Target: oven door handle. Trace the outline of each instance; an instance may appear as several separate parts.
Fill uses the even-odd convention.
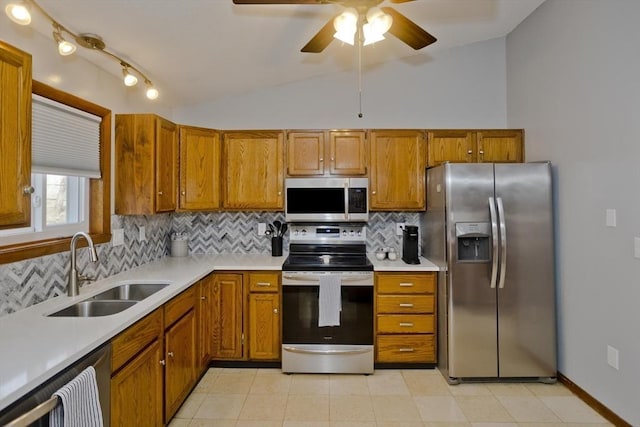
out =
[[[342,349],[341,350],[335,349],[315,349],[301,348],[283,345],[283,350],[295,353],[306,354],[313,354],[336,355],[361,354],[371,352],[371,348]]]
[[[320,281],[317,277],[312,277],[289,275],[284,275],[282,279],[289,280],[308,282],[313,282],[317,283]],[[354,282],[358,281],[371,280],[372,276],[369,274],[367,275],[363,275],[342,277],[341,282]],[[291,283],[284,283],[283,281],[283,286],[290,285],[294,285]]]

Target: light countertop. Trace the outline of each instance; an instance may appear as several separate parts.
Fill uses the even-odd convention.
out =
[[[287,254],[280,257],[273,257],[269,255],[226,254],[222,255],[197,255],[181,258],[166,257],[81,287],[79,296],[74,297],[58,296],[14,313],[0,317],[0,342],[3,350],[0,354],[0,410],[4,409],[21,397],[83,357],[183,291],[214,270],[280,270]],[[47,315],[120,284],[133,283],[168,283],[168,286],[128,309],[114,315],[89,318],[61,317],[47,317]],[[420,265],[409,265],[399,259],[395,261],[378,261],[373,254],[368,254],[375,271],[438,271],[439,267],[423,257]]]

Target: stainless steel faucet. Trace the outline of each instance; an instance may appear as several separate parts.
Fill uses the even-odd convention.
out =
[[[71,267],[68,285],[68,296],[77,296],[79,293],[79,284],[80,278],[77,271],[76,264],[76,244],[80,237],[84,237],[88,244],[90,252],[90,258],[91,262],[98,262],[98,256],[94,244],[91,238],[87,233],[81,232],[77,232],[72,237],[70,246],[71,258]]]

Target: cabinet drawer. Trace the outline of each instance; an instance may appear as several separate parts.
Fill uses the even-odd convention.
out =
[[[196,286],[193,286],[186,290],[165,304],[164,308],[165,322],[165,328],[169,327],[195,306]]]
[[[434,293],[436,277],[434,273],[419,274],[393,273],[378,273],[376,277],[376,288],[378,293],[383,294],[405,294]]]
[[[278,292],[279,288],[279,273],[271,272],[262,272],[258,273],[249,273],[249,292]]]
[[[112,341],[112,372],[116,371],[124,364],[156,339],[162,334],[162,309],[158,309],[124,331],[117,336]]]
[[[435,348],[433,335],[390,335],[386,336],[382,335],[377,337],[376,344],[376,358],[377,362],[401,362],[424,363],[431,363],[435,362]]]
[[[377,298],[377,313],[405,313],[409,314],[416,313],[434,313],[434,295],[379,295]]]
[[[433,333],[435,329],[434,326],[434,316],[430,314],[426,315],[377,315],[377,333]]]

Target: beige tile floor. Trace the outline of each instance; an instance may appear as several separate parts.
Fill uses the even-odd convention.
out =
[[[171,422],[170,427],[415,427],[548,427],[607,426],[611,425],[561,384],[464,384],[450,387],[437,370],[377,370],[374,375],[284,375],[277,369],[244,369],[210,368]]]

